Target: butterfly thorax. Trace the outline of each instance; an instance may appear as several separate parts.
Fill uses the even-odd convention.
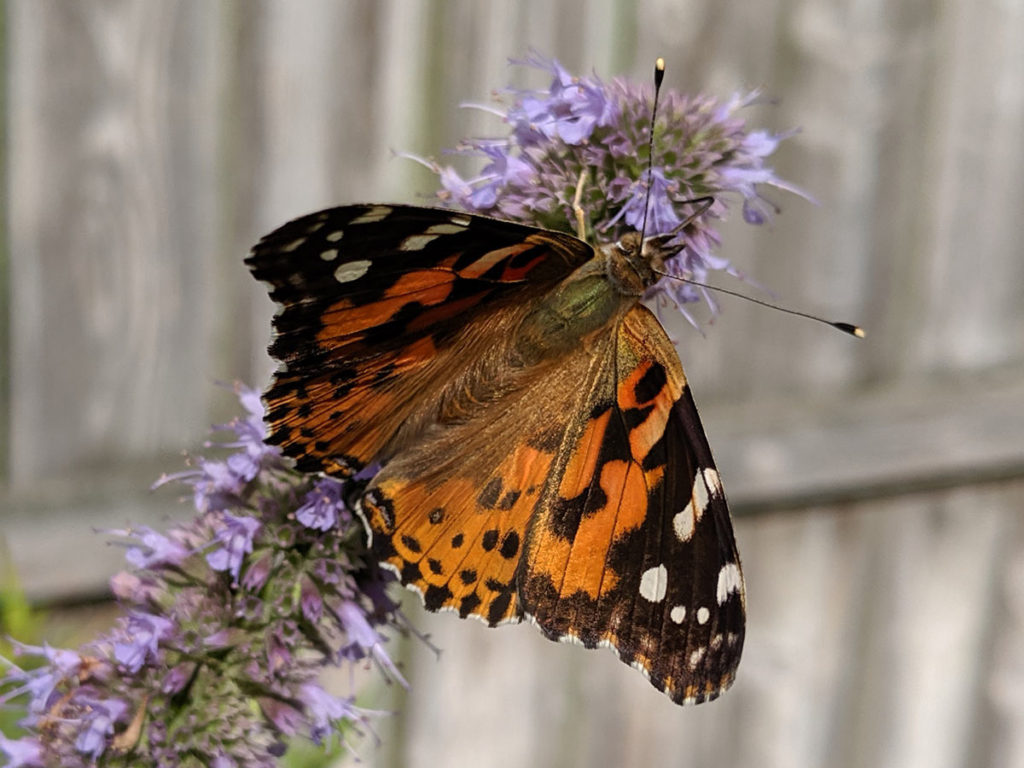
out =
[[[588,337],[615,324],[658,279],[657,269],[664,261],[664,248],[654,244],[654,237],[643,242],[639,233],[631,231],[616,242],[599,247],[595,258],[582,265],[539,302],[536,308],[525,317],[518,336],[517,348],[525,365],[535,364],[543,359],[560,357],[586,341]]]
[[[642,278],[639,272],[623,262],[627,258],[612,245],[613,253],[602,253],[573,272],[549,293],[538,301],[536,307],[526,315],[517,335],[516,347],[525,365],[534,365],[544,359],[557,358],[576,348],[594,334],[607,329],[631,308],[645,289],[641,284]]]

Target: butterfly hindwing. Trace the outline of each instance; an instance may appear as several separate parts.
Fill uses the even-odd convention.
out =
[[[511,365],[498,365],[500,398],[474,398],[472,408],[458,408],[458,414],[394,457],[374,478],[362,504],[372,535],[371,546],[375,555],[397,573],[404,584],[421,593],[427,608],[453,610],[464,616],[477,616],[492,625],[522,619],[518,575],[530,524],[545,489],[558,474],[557,460],[565,443],[587,427],[580,417],[598,377],[606,377],[611,334],[603,334],[590,349],[581,346],[571,355],[517,373]]]
[[[299,469],[348,476],[369,462],[386,458],[434,417],[427,410],[444,399],[491,346],[508,335],[526,305],[524,294],[547,290],[593,256],[592,248],[570,236],[452,211],[408,206],[356,205],[325,210],[296,219],[261,239],[247,261],[255,277],[269,283],[271,296],[282,308],[274,320],[275,338],[269,351],[282,364],[265,396],[272,442],[279,444]]]

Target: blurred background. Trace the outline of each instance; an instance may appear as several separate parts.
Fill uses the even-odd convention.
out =
[[[784,210],[770,227],[725,226],[722,253],[788,305],[865,325],[865,341],[730,298],[704,336],[682,324],[674,332],[735,512],[748,590],[749,630],[737,684],[720,701],[679,709],[609,653],[551,644],[530,627],[487,628],[408,606],[412,621],[444,650],[440,659],[416,640],[396,643],[412,690],[367,690],[367,704],[396,711],[358,751],[370,766],[801,766],[929,768],[1024,765],[1024,44],[1024,4],[1012,0],[871,2],[844,0],[682,1],[270,0],[6,0],[2,12],[4,212],[0,242],[0,571],[49,617],[61,642],[105,618],[106,580],[123,562],[95,529],[135,522],[161,526],[189,512],[172,491],[148,492],[158,474],[182,467],[181,451],[200,449],[209,425],[238,413],[227,381],[263,386],[273,366],[265,355],[272,305],[241,263],[257,237],[300,213],[349,201],[418,202],[436,188],[432,175],[392,151],[436,156],[463,136],[501,133],[498,118],[458,107],[509,84],[547,86],[546,76],[507,65],[533,47],[577,72],[648,79],[655,55],[668,59],[667,87],[719,96],[760,86],[771,101],[743,112],[752,127],[802,130],[771,158],[780,176],[811,192],[819,205],[782,193],[772,196]]]

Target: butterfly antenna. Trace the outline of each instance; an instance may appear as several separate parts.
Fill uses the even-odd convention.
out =
[[[640,231],[641,243],[645,234],[653,179],[653,152],[655,124],[660,90],[664,78],[665,68],[665,62],[662,57],[658,57],[655,62],[654,81],[654,96],[649,135],[649,147],[647,169],[648,186],[646,192],[644,207],[644,214]]]
[[[657,271],[659,275],[680,281],[706,289],[737,297],[784,313],[813,320],[830,326],[847,334],[860,338],[865,338],[866,334],[863,328],[857,325],[845,322],[829,320],[819,316],[779,305],[752,297],[743,293],[705,283],[695,280]]]

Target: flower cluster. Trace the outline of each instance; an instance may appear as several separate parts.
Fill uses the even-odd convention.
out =
[[[39,657],[45,663],[31,671],[12,665],[0,685],[0,702],[27,699],[26,726],[33,735],[17,741],[0,736],[0,750],[13,766],[213,766],[223,768],[276,765],[289,737],[301,733],[319,742],[338,728],[366,726],[371,713],[356,706],[351,698],[331,695],[316,680],[326,664],[372,663],[389,679],[404,683],[384,649],[383,628],[400,628],[401,617],[384,590],[390,578],[365,559],[365,533],[343,501],[343,483],[301,475],[285,466],[277,449],[264,443],[263,408],[257,392],[240,388],[240,399],[249,415],[224,426],[235,434],[226,460],[197,459],[194,469],[160,480],[188,483],[198,515],[192,522],[162,534],[147,527],[113,532],[127,542],[126,558],[134,569],[114,576],[111,586],[124,611],[115,629],[76,651],[21,645],[19,654]]]
[[[671,233],[697,211],[694,200],[712,195],[714,203],[679,231],[678,254],[665,265],[669,274],[703,282],[709,270],[724,270],[736,274],[727,260],[713,254],[720,239],[713,222],[724,218],[729,200],[741,197],[745,222],[764,224],[777,209],[761,194],[765,185],[804,194],[778,178],[764,161],[787,135],[749,129],[737,113],[757,99],[758,92],[736,95],[724,103],[707,96],[686,97],[668,89],[661,93],[654,130],[653,155],[649,153],[652,109],[654,101],[653,85],[570,75],[558,62],[535,55],[519,63],[547,71],[553,78],[544,92],[509,90],[502,93],[507,104],[494,109],[510,127],[508,137],[466,140],[455,152],[484,159],[482,171],[466,179],[453,168],[417,158],[440,175],[439,200],[467,211],[575,233],[577,221],[572,207],[579,187],[581,206],[588,216],[588,236],[611,242],[630,230],[641,230],[647,212],[645,235]],[[665,279],[653,289],[680,304],[705,297],[714,310],[714,302],[691,284]]]

